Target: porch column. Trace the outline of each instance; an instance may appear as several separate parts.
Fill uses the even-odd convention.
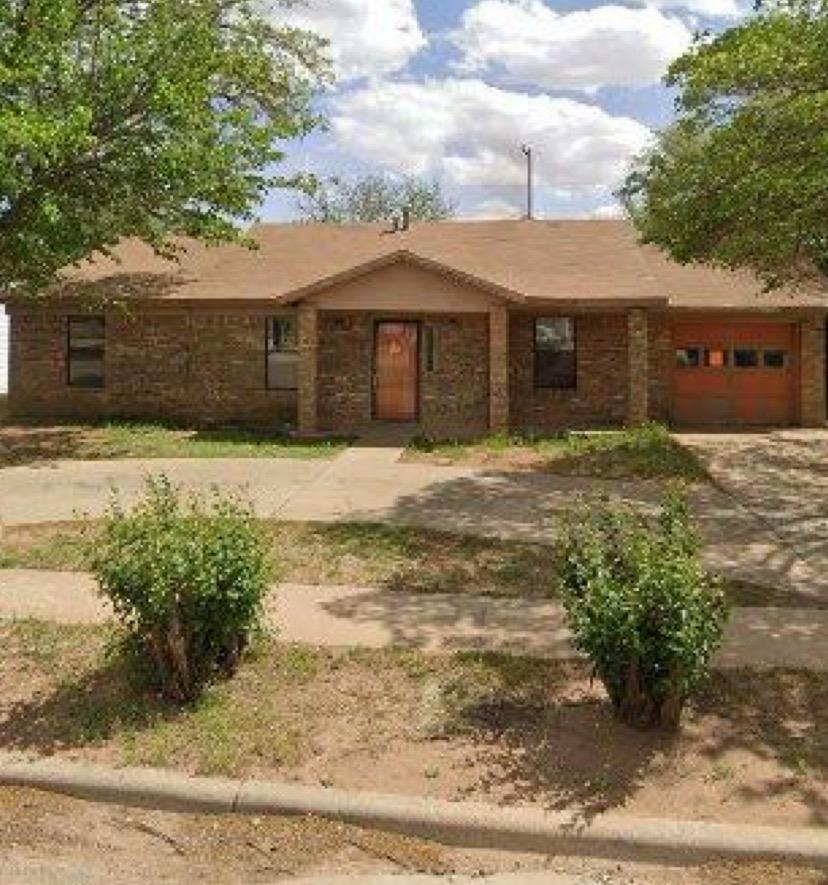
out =
[[[505,306],[499,305],[490,308],[489,317],[489,428],[492,433],[508,433],[510,425],[509,390],[509,313]]]
[[[318,423],[318,311],[316,307],[307,305],[300,305],[298,312],[298,429],[300,434],[314,434],[319,430]]]
[[[804,319],[801,324],[800,353],[800,423],[803,427],[825,427],[826,415],[825,315],[821,312],[815,312]]]
[[[637,308],[629,311],[627,317],[628,341],[628,384],[627,423],[632,426],[645,422],[648,417],[648,325],[647,314],[644,309]]]

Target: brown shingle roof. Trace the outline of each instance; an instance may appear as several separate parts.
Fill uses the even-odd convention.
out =
[[[413,225],[410,231],[393,233],[378,225],[263,224],[249,232],[260,248],[254,251],[238,246],[205,247],[189,243],[179,266],[159,258],[146,245],[130,240],[118,248],[121,265],[105,258],[87,262],[66,274],[67,281],[92,282],[98,288],[122,282],[127,290],[154,296],[194,299],[270,299],[287,302],[323,288],[325,281],[346,278],[394,260],[415,260],[440,272],[452,272],[483,287],[520,301],[555,300],[594,302],[631,300],[683,307],[771,307],[823,303],[822,298],[787,293],[763,294],[759,282],[748,274],[736,274],[699,267],[683,267],[666,259],[656,248],[639,246],[633,229],[627,222],[604,220],[452,222]]]

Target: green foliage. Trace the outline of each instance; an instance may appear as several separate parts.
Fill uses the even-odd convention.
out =
[[[368,175],[350,182],[334,179],[319,183],[313,192],[300,201],[299,210],[306,221],[329,223],[375,223],[390,222],[394,217],[401,218],[404,209],[408,209],[412,221],[428,222],[444,220],[455,215],[455,204],[444,195],[439,181],[413,177],[396,180],[379,175]]]
[[[667,83],[679,89],[678,119],[636,163],[620,195],[644,240],[662,247],[681,263],[700,262],[732,269],[747,269],[759,274],[768,287],[821,282],[820,272],[828,267],[828,73],[828,3],[795,1],[764,3],[756,15],[713,39],[703,38],[671,67]]]
[[[0,5],[0,291],[36,291],[53,281],[58,270],[99,250],[106,252],[122,237],[139,237],[166,254],[173,254],[170,237],[184,234],[210,243],[241,238],[239,222],[252,218],[252,211],[272,186],[296,186],[302,181],[273,175],[273,166],[283,158],[278,144],[310,131],[319,122],[308,106],[314,89],[329,76],[323,41],[309,33],[280,25],[280,9],[292,0],[176,0],[8,0]]]
[[[192,701],[215,676],[232,674],[259,621],[269,577],[266,546],[250,508],[238,499],[214,494],[210,499],[186,498],[164,477],[147,479],[144,498],[129,513],[113,503],[91,553],[91,564],[102,592],[112,604],[133,649],[152,664],[164,693],[178,701]]]
[[[677,727],[686,701],[708,672],[711,655],[720,643],[727,612],[719,584],[705,573],[699,558],[699,540],[691,524],[686,494],[676,489],[667,494],[658,520],[650,520],[628,508],[610,504],[576,510],[566,519],[561,537],[560,578],[564,603],[577,648],[586,653],[609,695],[618,717],[637,727]]]

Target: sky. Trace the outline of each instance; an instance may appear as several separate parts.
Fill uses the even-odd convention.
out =
[[[290,23],[311,29],[329,39],[337,83],[318,98],[318,107],[328,119],[327,129],[286,145],[285,171],[304,170],[323,176],[353,177],[370,171],[395,176],[415,174],[439,179],[463,218],[519,217],[525,209],[525,160],[520,146],[530,144],[535,155],[535,202],[538,216],[611,217],[619,211],[613,195],[632,157],[647,145],[654,131],[670,122],[675,98],[661,81],[671,60],[686,51],[697,33],[725,29],[748,11],[744,0],[420,0],[310,0],[289,13]],[[260,210],[264,220],[291,220],[297,216],[296,194],[275,190]]]

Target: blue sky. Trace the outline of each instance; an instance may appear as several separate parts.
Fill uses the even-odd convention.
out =
[[[318,99],[330,128],[288,146],[288,168],[346,177],[369,171],[398,176],[412,173],[438,178],[464,217],[507,217],[520,213],[524,200],[522,143],[532,144],[537,158],[536,198],[539,214],[550,216],[607,216],[617,211],[613,195],[629,161],[672,116],[673,97],[660,81],[670,61],[687,49],[698,31],[723,29],[745,12],[739,0],[388,0],[311,0],[291,14],[293,22],[327,36],[337,76],[336,86]],[[268,221],[296,218],[296,197],[290,193],[274,192],[261,210]]]

